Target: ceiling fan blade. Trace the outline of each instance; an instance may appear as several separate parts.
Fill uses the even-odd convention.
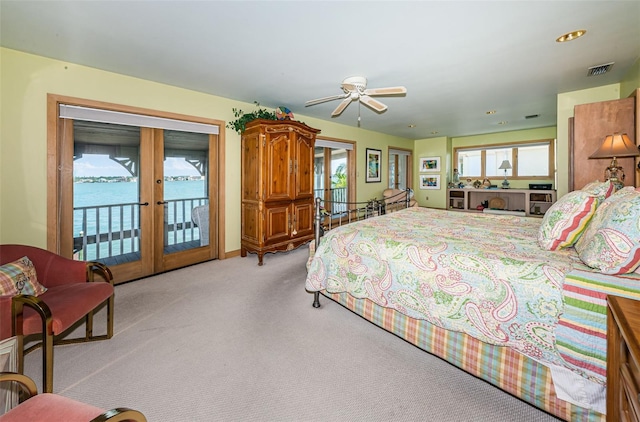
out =
[[[350,94],[340,94],[338,95],[330,96],[308,101],[305,104],[305,106],[310,106],[326,102],[344,98]]]
[[[367,106],[380,113],[386,110],[387,106],[384,104],[366,95],[362,95],[361,97],[360,95],[360,101]]]
[[[406,94],[407,90],[404,86],[399,86],[395,87],[378,88],[372,89],[367,89],[364,91],[364,95],[374,96],[379,95],[387,95]]]
[[[345,98],[332,113],[332,117],[334,117],[340,115],[348,105],[352,102],[352,98],[350,96],[349,98]]]

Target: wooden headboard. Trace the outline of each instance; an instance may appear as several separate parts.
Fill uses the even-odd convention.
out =
[[[604,180],[604,171],[608,163],[607,159],[589,159],[589,156],[599,148],[605,136],[615,132],[626,133],[634,143],[638,144],[640,126],[635,123],[640,121],[640,97],[638,88],[632,96],[624,99],[577,105],[574,108],[574,116],[569,123],[569,191],[576,190],[595,180]],[[639,162],[638,157],[618,158],[619,165],[623,167],[626,176],[625,185],[640,186],[640,175],[637,167]]]

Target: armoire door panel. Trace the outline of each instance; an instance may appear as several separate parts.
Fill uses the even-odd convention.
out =
[[[247,202],[243,202],[242,205],[242,240],[251,242],[257,244],[260,242],[259,236],[261,231],[260,228],[260,211],[257,203]]]
[[[294,223],[293,228],[296,233],[295,236],[305,236],[314,233],[314,206],[313,202],[307,201],[301,202],[294,202]]]
[[[290,132],[268,134],[265,151],[266,155],[265,196],[264,201],[276,201],[289,200],[293,199],[291,195],[291,182],[293,171],[293,162],[291,136]]]
[[[296,141],[296,159],[295,159],[297,168],[295,186],[295,199],[310,197],[313,197],[314,193],[313,175],[314,161],[314,144],[313,140],[306,137],[301,134],[297,134]]]
[[[290,235],[290,227],[292,219],[291,211],[292,209],[289,203],[284,204],[274,205],[267,205],[265,208],[265,245],[268,245],[285,241],[289,239]]]
[[[259,156],[259,132],[253,132],[246,136],[243,141],[242,152],[242,157],[241,157],[243,173],[242,174],[243,181],[242,186],[242,200],[248,200],[257,201],[260,190],[259,187],[259,173],[261,170]]]

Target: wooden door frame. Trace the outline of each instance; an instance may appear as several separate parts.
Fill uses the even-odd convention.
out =
[[[209,186],[210,200],[217,204],[217,232],[215,238],[209,237],[215,244],[219,259],[226,259],[225,248],[225,142],[224,121],[111,103],[48,93],[47,98],[47,234],[47,249],[62,256],[73,258],[73,242],[71,226],[72,221],[65,221],[63,215],[72,215],[72,210],[62,208],[73,207],[73,192],[64,182],[73,174],[73,151],[65,140],[73,138],[73,125],[65,124],[65,119],[59,119],[59,105],[64,104],[137,114],[215,125],[221,127],[217,139],[217,153],[210,151],[211,167],[215,166],[217,186]]]

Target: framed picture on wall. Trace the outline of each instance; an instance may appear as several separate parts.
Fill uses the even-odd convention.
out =
[[[440,175],[420,175],[420,189],[440,189]]]
[[[424,157],[420,159],[420,163],[419,172],[440,172],[440,157]]]
[[[367,167],[366,174],[366,182],[381,182],[381,150],[366,148],[366,163]]]

